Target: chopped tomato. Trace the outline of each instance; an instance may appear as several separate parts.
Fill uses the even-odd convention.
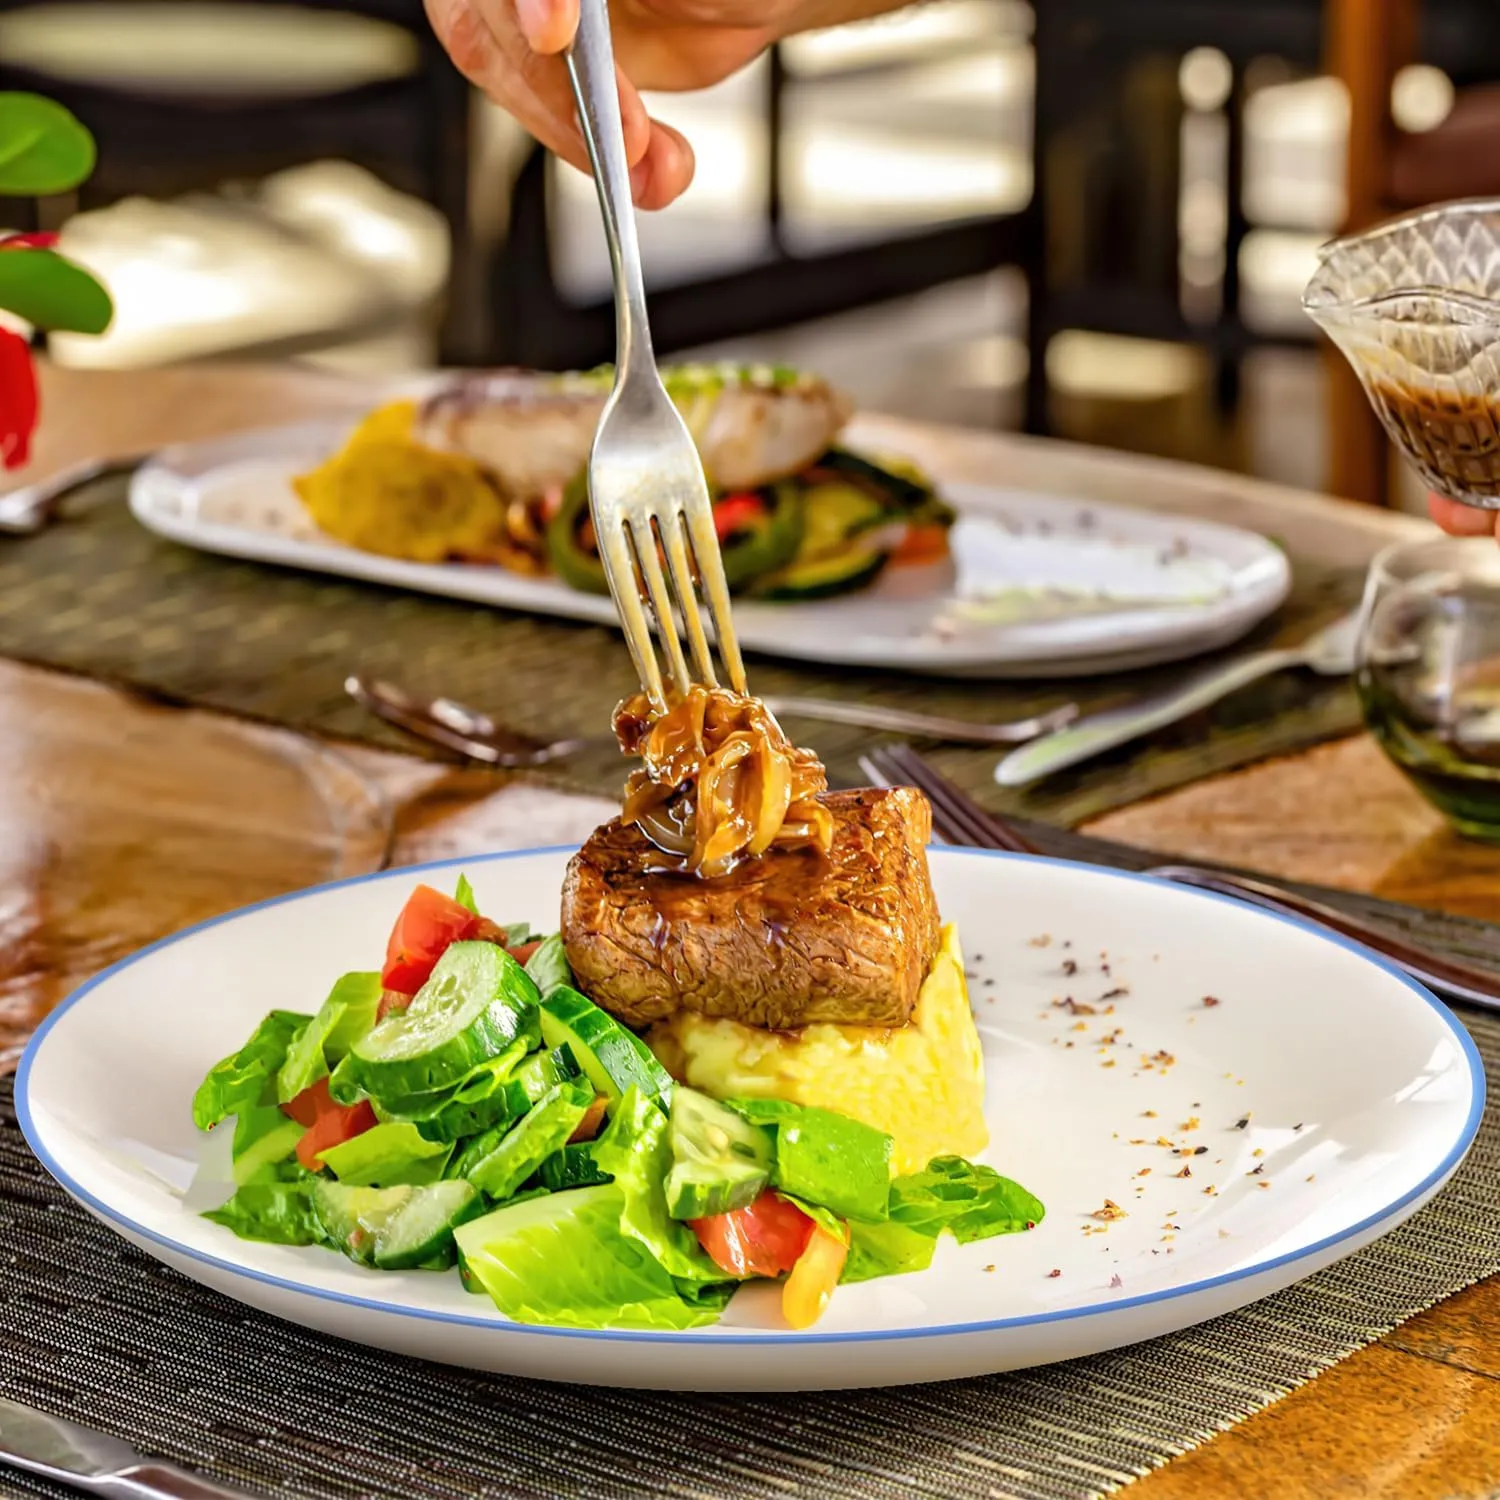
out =
[[[297,1143],[296,1152],[299,1161],[308,1171],[317,1171],[321,1165],[321,1156],[323,1152],[354,1138],[372,1128],[378,1121],[368,1100],[346,1107],[336,1106],[329,1112],[320,1116]]]
[[[490,942],[503,947],[520,963],[525,964],[540,945],[541,940],[506,946],[506,929],[487,918],[480,917],[475,919],[472,931],[465,934],[466,939]]]
[[[326,1077],[298,1094],[290,1101],[281,1105],[282,1111],[299,1124],[310,1128],[320,1113],[332,1107],[332,1103],[329,1093],[329,1081]]]
[[[725,495],[712,506],[716,533],[721,543],[737,532],[766,514],[766,507],[762,497],[752,491]]]
[[[384,989],[377,1007],[376,1018],[377,1022],[385,1019],[392,1011],[405,1009],[411,1002],[415,995],[391,989]]]
[[[727,1275],[741,1278],[751,1276],[775,1277],[790,1271],[805,1251],[815,1222],[794,1205],[768,1190],[746,1207],[726,1213],[689,1221],[703,1249]]]
[[[578,1125],[568,1139],[568,1143],[591,1141],[597,1135],[605,1117],[608,1101],[603,1095],[596,1095]]]
[[[301,1165],[311,1172],[319,1170],[321,1153],[355,1137],[378,1123],[372,1107],[367,1100],[351,1106],[340,1105],[331,1100],[326,1077],[282,1106],[285,1113],[307,1128],[295,1151]]]
[[[414,995],[427,980],[438,960],[449,945],[470,935],[481,920],[458,902],[428,886],[422,884],[414,891],[397,919],[389,940],[382,980],[384,988]]]
[[[899,564],[922,564],[940,560],[948,554],[949,544],[947,527],[935,524],[909,526],[906,535],[900,544],[891,554],[891,562]]]
[[[824,1314],[841,1275],[848,1256],[848,1243],[816,1225],[805,1249],[792,1268],[782,1292],[783,1316],[791,1328],[798,1329],[810,1327]]]
[[[506,949],[520,964],[526,964],[541,945],[541,940],[535,940]]]

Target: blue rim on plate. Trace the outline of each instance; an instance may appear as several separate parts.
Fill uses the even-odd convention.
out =
[[[229,1274],[282,1290],[388,1315],[494,1331],[498,1334],[661,1345],[788,1346],[882,1342],[985,1334],[1126,1311],[1208,1291],[1312,1257],[1360,1235],[1432,1190],[1457,1168],[1477,1136],[1486,1101],[1486,1079],[1481,1056],[1467,1029],[1438,997],[1389,961],[1360,944],[1303,919],[1275,913],[1217,893],[1172,884],[1144,874],[1058,858],[945,846],[945,855],[1086,870],[1118,880],[1171,888],[1178,896],[1254,911],[1259,918],[1297,929],[1353,953],[1395,979],[1433,1009],[1458,1044],[1468,1066],[1472,1102],[1460,1136],[1441,1163],[1416,1186],[1356,1224],[1301,1249],[1237,1270],[1130,1298],[999,1319],[928,1327],[834,1333],[794,1332],[732,1334],[570,1329],[398,1306],[379,1300],[313,1287],[297,1280],[256,1270],[144,1228],[108,1206],[70,1177],[40,1144],[31,1112],[29,1087],[32,1065],[54,1024],[98,985],[157,951],[233,919],[319,893],[370,882],[420,880],[425,873],[520,858],[573,853],[573,846],[563,845],[461,857],[353,876],[268,899],[199,923],[161,939],[101,971],[50,1012],[25,1049],[16,1076],[15,1094],[19,1124],[27,1143],[51,1176],[99,1217],[174,1253]]]

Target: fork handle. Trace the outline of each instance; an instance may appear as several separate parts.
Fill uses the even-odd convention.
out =
[[[653,366],[643,273],[641,265],[606,0],[580,0],[578,27],[566,61],[602,212],[614,283],[617,330],[617,383],[638,360]]]

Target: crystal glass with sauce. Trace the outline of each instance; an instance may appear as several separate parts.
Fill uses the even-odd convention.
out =
[[[1356,657],[1356,683],[1368,728],[1389,757],[1461,834],[1500,843],[1500,550],[1492,538],[1466,539],[1442,538],[1390,547],[1375,560],[1367,579]]]
[[[1500,200],[1465,200],[1418,211],[1323,247],[1320,266],[1304,293],[1303,308],[1348,358],[1389,435],[1432,490],[1452,500],[1485,509],[1500,509]]]

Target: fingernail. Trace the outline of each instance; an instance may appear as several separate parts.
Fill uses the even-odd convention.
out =
[[[551,18],[550,0],[516,0],[516,16],[522,32],[533,50],[537,50],[539,42],[544,42]]]
[[[630,181],[633,201],[638,204],[645,195],[650,184],[652,172],[651,162],[649,155],[642,158],[630,172]]]

